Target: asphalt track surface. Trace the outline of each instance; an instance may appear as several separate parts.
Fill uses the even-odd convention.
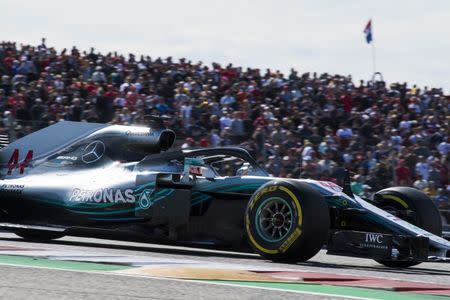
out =
[[[215,285],[189,281],[123,276],[113,274],[80,272],[37,268],[0,265],[2,279],[0,283],[0,299],[7,299],[154,299],[290,299],[294,298],[309,299],[334,299],[334,297],[308,294],[297,294],[279,291],[221,285]],[[138,265],[140,261],[160,259],[179,261],[187,261],[207,264],[211,263],[229,265],[237,265],[252,270],[260,269],[322,272],[334,274],[364,276],[444,284],[450,284],[450,264],[438,263],[424,263],[408,269],[393,269],[382,266],[371,260],[327,255],[322,251],[306,263],[292,264],[279,264],[261,259],[258,255],[151,244],[73,237],[67,237],[47,243],[32,243],[19,238],[12,234],[0,232],[0,246],[32,247],[49,249],[53,251],[84,254],[101,253],[112,257],[124,255],[133,257]]]
[[[280,297],[287,299],[292,298],[292,293],[248,288],[237,288],[229,286],[205,284],[195,282],[133,277],[125,277],[113,275],[76,272],[43,269],[1,266],[2,274],[7,274],[0,284],[0,298],[5,299],[91,299],[276,299]],[[310,295],[302,295],[302,299],[317,299]]]

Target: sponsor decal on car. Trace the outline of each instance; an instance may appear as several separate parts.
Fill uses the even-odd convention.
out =
[[[137,132],[135,131],[131,131],[129,130],[125,132],[125,135],[128,136],[144,136],[142,137],[149,136],[155,136],[156,132],[150,128],[146,131],[141,131]]]
[[[60,156],[56,157],[56,159],[61,160],[65,160],[76,161],[78,158],[75,156]]]
[[[151,198],[151,194],[153,193],[153,189],[145,189],[141,194],[139,198],[138,203],[141,209],[148,209],[151,205],[152,207],[153,202]]]
[[[81,189],[76,188],[72,192],[69,198],[69,202],[80,202],[103,203],[135,203],[135,197],[132,189],[124,189],[126,190],[119,189],[115,189],[107,188],[92,190],[85,189]]]
[[[278,188],[278,186],[269,186],[264,188],[255,195],[249,206],[250,209],[252,209],[254,205],[258,200],[261,196],[269,192],[273,192],[277,190]]]
[[[9,160],[8,165],[8,170],[7,175],[12,175],[12,173],[14,169],[19,169],[20,174],[24,173],[26,167],[28,167],[30,162],[33,158],[33,150],[28,150],[28,151],[25,158],[22,162],[19,162],[19,149],[15,148]]]
[[[22,184],[4,184],[0,185],[0,193],[17,194],[22,194],[24,187],[24,185]]]
[[[293,232],[283,243],[279,249],[281,253],[286,252],[295,241],[302,233],[302,231],[298,226]]]
[[[84,163],[88,164],[96,162],[102,158],[104,153],[105,153],[106,148],[105,144],[101,141],[100,140],[96,140],[87,145],[82,154],[81,155],[81,159]]]
[[[388,245],[384,244],[383,236],[384,238],[383,234],[373,233],[365,233],[365,238],[364,242],[359,244],[360,247],[370,248],[383,249],[388,249]]]
[[[370,233],[366,233],[365,242],[376,243],[381,244],[383,241],[383,236],[382,234]]]
[[[333,182],[329,181],[317,181],[318,184],[323,187],[333,191],[340,192],[342,191],[342,187],[341,187]]]

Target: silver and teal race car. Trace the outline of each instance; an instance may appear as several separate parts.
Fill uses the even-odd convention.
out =
[[[174,132],[163,127],[160,119],[153,119],[150,128],[90,123],[60,122],[19,139],[0,150],[0,227],[30,240],[51,240],[67,235],[76,235],[182,244],[257,252],[263,257],[274,261],[293,262],[307,261],[325,246],[329,254],[371,258],[389,267],[407,267],[426,261],[448,262],[450,258],[450,242],[441,238],[442,228],[439,213],[430,199],[420,191],[405,187],[393,187],[378,191],[373,199],[364,199],[352,194],[348,180],[342,188],[331,182],[306,179],[271,178],[244,149],[237,147],[184,150],[170,150],[175,138]]]

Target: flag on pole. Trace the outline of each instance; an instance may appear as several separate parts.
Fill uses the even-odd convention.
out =
[[[372,43],[370,42],[374,39],[372,39],[372,24],[370,19],[365,27],[364,32],[366,39],[367,44],[368,43]]]

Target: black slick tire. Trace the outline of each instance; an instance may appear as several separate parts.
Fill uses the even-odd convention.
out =
[[[386,210],[395,209],[401,211],[411,210],[415,213],[415,217],[413,220],[405,219],[407,221],[429,232],[439,236],[442,236],[442,225],[440,215],[438,209],[429,197],[422,192],[416,189],[408,187],[394,187],[390,188],[384,189],[376,193],[375,197],[378,207]],[[376,260],[379,263],[389,267],[398,268],[405,268],[417,265],[421,262],[413,261]]]
[[[252,196],[248,203],[244,221],[247,238],[254,251],[267,259],[280,262],[301,262],[306,261],[315,255],[321,248],[327,240],[330,223],[329,208],[324,198],[315,190],[307,184],[293,180],[274,180],[260,187]]]

